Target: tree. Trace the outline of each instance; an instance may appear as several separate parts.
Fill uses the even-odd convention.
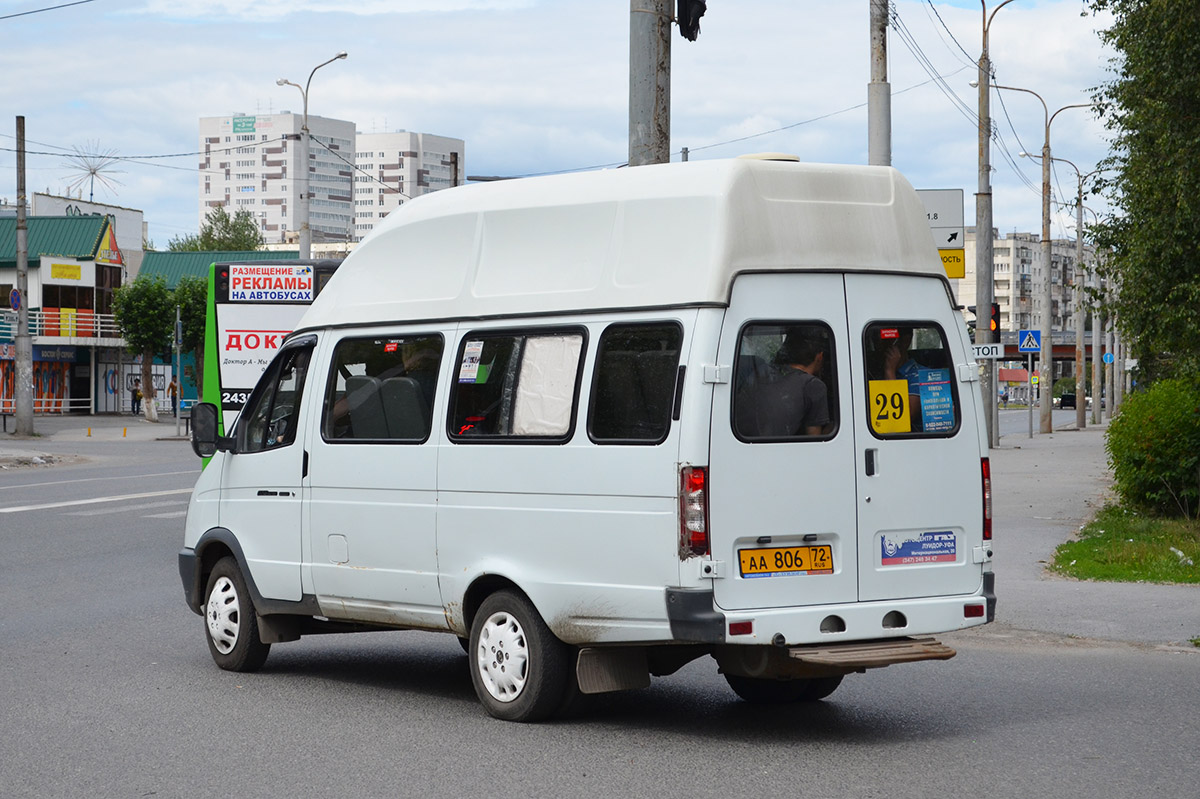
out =
[[[264,244],[261,232],[254,217],[248,210],[239,209],[231,218],[223,206],[216,206],[209,211],[198,235],[189,235],[172,237],[168,244],[168,251],[176,252],[187,251],[251,251],[259,249]]]
[[[152,366],[155,355],[169,356],[173,344],[175,301],[163,277],[139,276],[136,280],[114,290],[112,306],[114,317],[132,353],[142,355],[141,380],[144,415],[149,421],[158,422],[158,416],[155,404],[156,391],[152,379]]]
[[[196,366],[196,385],[202,389],[203,385],[203,364],[205,333],[207,314],[208,280],[194,276],[184,276],[178,283],[174,292],[174,301],[180,308],[182,328],[182,337],[181,350],[193,354]]]
[[[1194,166],[1200,162],[1200,17],[1191,3],[1148,2],[1144,0],[1092,0],[1093,9],[1110,11],[1115,21],[1100,36],[1119,53],[1112,66],[1114,79],[1095,90],[1107,129],[1112,132],[1111,151],[1104,165],[1116,173],[1103,187],[1115,210],[1115,216],[1097,229],[1097,245],[1112,251],[1101,270],[1117,292],[1109,307],[1144,369],[1149,366],[1161,377],[1194,372],[1200,364],[1200,261],[1200,173]]]

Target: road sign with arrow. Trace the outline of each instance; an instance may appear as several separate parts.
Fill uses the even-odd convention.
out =
[[[917,190],[925,208],[932,235],[947,274],[951,278],[961,278],[965,276],[964,227],[963,189],[944,189],[940,190]]]

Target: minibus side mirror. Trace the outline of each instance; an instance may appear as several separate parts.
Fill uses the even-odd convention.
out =
[[[204,458],[212,457],[218,449],[224,450],[229,448],[229,440],[218,436],[218,409],[213,403],[199,403],[192,408],[192,448],[197,455]]]

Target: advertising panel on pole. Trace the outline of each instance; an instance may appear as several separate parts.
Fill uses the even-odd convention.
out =
[[[963,278],[965,274],[965,254],[964,193],[962,189],[932,189],[916,191],[925,208],[932,235],[948,277],[953,278]]]

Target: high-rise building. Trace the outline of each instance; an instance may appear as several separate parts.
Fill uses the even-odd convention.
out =
[[[361,239],[390,212],[408,200],[424,194],[464,183],[464,140],[429,134],[400,131],[389,133],[357,133],[355,147],[356,169],[354,179],[355,240]]]
[[[993,229],[993,276],[995,300],[1000,306],[1000,325],[1002,331],[1040,329],[1044,312],[1043,253],[1040,234],[1016,232],[1001,236]],[[1086,273],[1077,267],[1075,242],[1059,238],[1051,241],[1051,331],[1074,331],[1074,286],[1084,284]],[[956,283],[958,301],[964,305],[973,305],[975,296],[975,253],[976,229],[967,228],[965,247],[965,277]],[[1084,244],[1084,262],[1092,261],[1092,248]],[[982,310],[982,319],[988,319],[988,310]]]
[[[201,159],[199,165],[199,217],[201,226],[212,207],[223,206],[230,215],[245,209],[254,216],[267,244],[298,240],[296,209],[305,193],[309,194],[309,221],[313,243],[347,241],[354,239],[353,181],[355,126],[352,122],[309,115],[308,125],[311,136],[308,165],[299,164],[299,142],[304,116],[286,111],[272,114],[202,117],[199,124]]]

